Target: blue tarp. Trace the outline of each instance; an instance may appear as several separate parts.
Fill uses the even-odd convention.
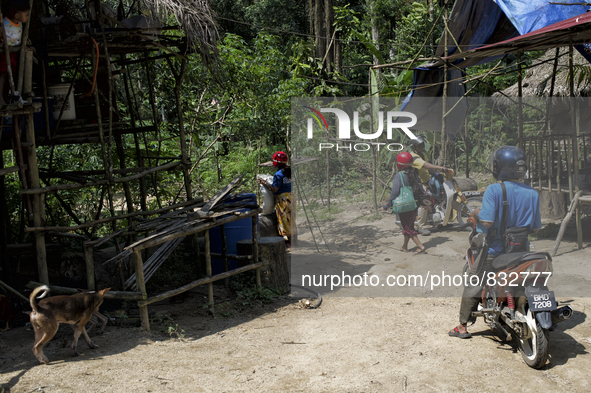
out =
[[[590,7],[578,5],[551,5],[548,0],[457,0],[452,9],[448,26],[462,51],[506,40],[581,14],[587,11]],[[434,101],[433,97],[442,97],[443,71],[443,62],[436,62],[414,70],[413,89],[403,104],[403,110],[413,112],[418,118],[417,124],[412,128],[418,130],[441,131],[441,116],[437,120],[433,112],[441,113],[441,98]],[[466,102],[461,102],[447,118],[446,131],[453,135],[460,130],[467,110]],[[456,96],[455,101],[465,93],[465,88],[458,76],[458,69],[448,71],[448,89],[450,98]],[[496,58],[458,60],[453,64],[457,67],[464,68],[494,60]],[[458,50],[451,37],[448,41],[448,56],[454,53]],[[443,37],[441,37],[436,57],[444,57]],[[580,3],[582,0],[559,0],[563,3]],[[581,47],[576,48],[585,55]],[[424,105],[430,101],[432,105]]]
[[[550,4],[550,0],[494,0],[500,8],[519,32],[522,35],[547,26],[567,19],[585,13],[589,7],[578,5],[562,5]],[[557,0],[553,2],[568,3],[581,3],[584,1],[578,0]]]

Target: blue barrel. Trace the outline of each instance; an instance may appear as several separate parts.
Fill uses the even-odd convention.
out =
[[[252,239],[252,218],[248,217],[243,219],[224,224],[226,239],[226,250],[227,254],[237,255],[237,242],[241,240]],[[221,234],[219,226],[210,229],[210,248],[212,253],[222,253]],[[241,202],[256,205],[257,203],[256,194],[246,193],[228,197],[223,201],[228,203],[235,202]],[[222,259],[212,258],[212,275],[219,274],[224,272]],[[239,267],[239,261],[228,259],[228,270],[232,270]],[[240,212],[245,212],[250,209],[244,209]],[[257,233],[258,231],[258,215],[257,217]]]

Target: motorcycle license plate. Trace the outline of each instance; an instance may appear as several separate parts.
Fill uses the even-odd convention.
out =
[[[545,289],[532,288],[530,287],[526,289],[526,293],[530,310],[534,312],[541,311],[549,311],[556,310],[557,308],[554,292]]]

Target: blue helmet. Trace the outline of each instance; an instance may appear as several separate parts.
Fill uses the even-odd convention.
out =
[[[523,179],[527,170],[527,158],[522,149],[514,146],[503,146],[495,151],[493,154],[493,175],[496,180],[505,181],[511,179]]]

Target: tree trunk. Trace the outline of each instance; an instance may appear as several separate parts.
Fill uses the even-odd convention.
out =
[[[325,24],[325,37],[326,52],[324,56],[325,58],[326,69],[328,73],[332,72],[332,65],[334,62],[334,49],[331,45],[332,38],[333,32],[333,13],[332,0],[324,0]]]
[[[261,269],[263,285],[267,286],[281,293],[288,293],[290,286],[290,271],[287,260],[287,254],[285,245],[285,241],[282,237],[276,236],[274,237],[260,237],[259,242],[259,259],[263,261],[268,261],[269,265]],[[236,243],[238,255],[251,255],[253,244],[252,239],[245,239]]]
[[[322,59],[326,51],[324,22],[323,19],[324,14],[323,9],[323,0],[316,0],[315,6],[314,17],[314,23],[316,51],[316,57]]]

